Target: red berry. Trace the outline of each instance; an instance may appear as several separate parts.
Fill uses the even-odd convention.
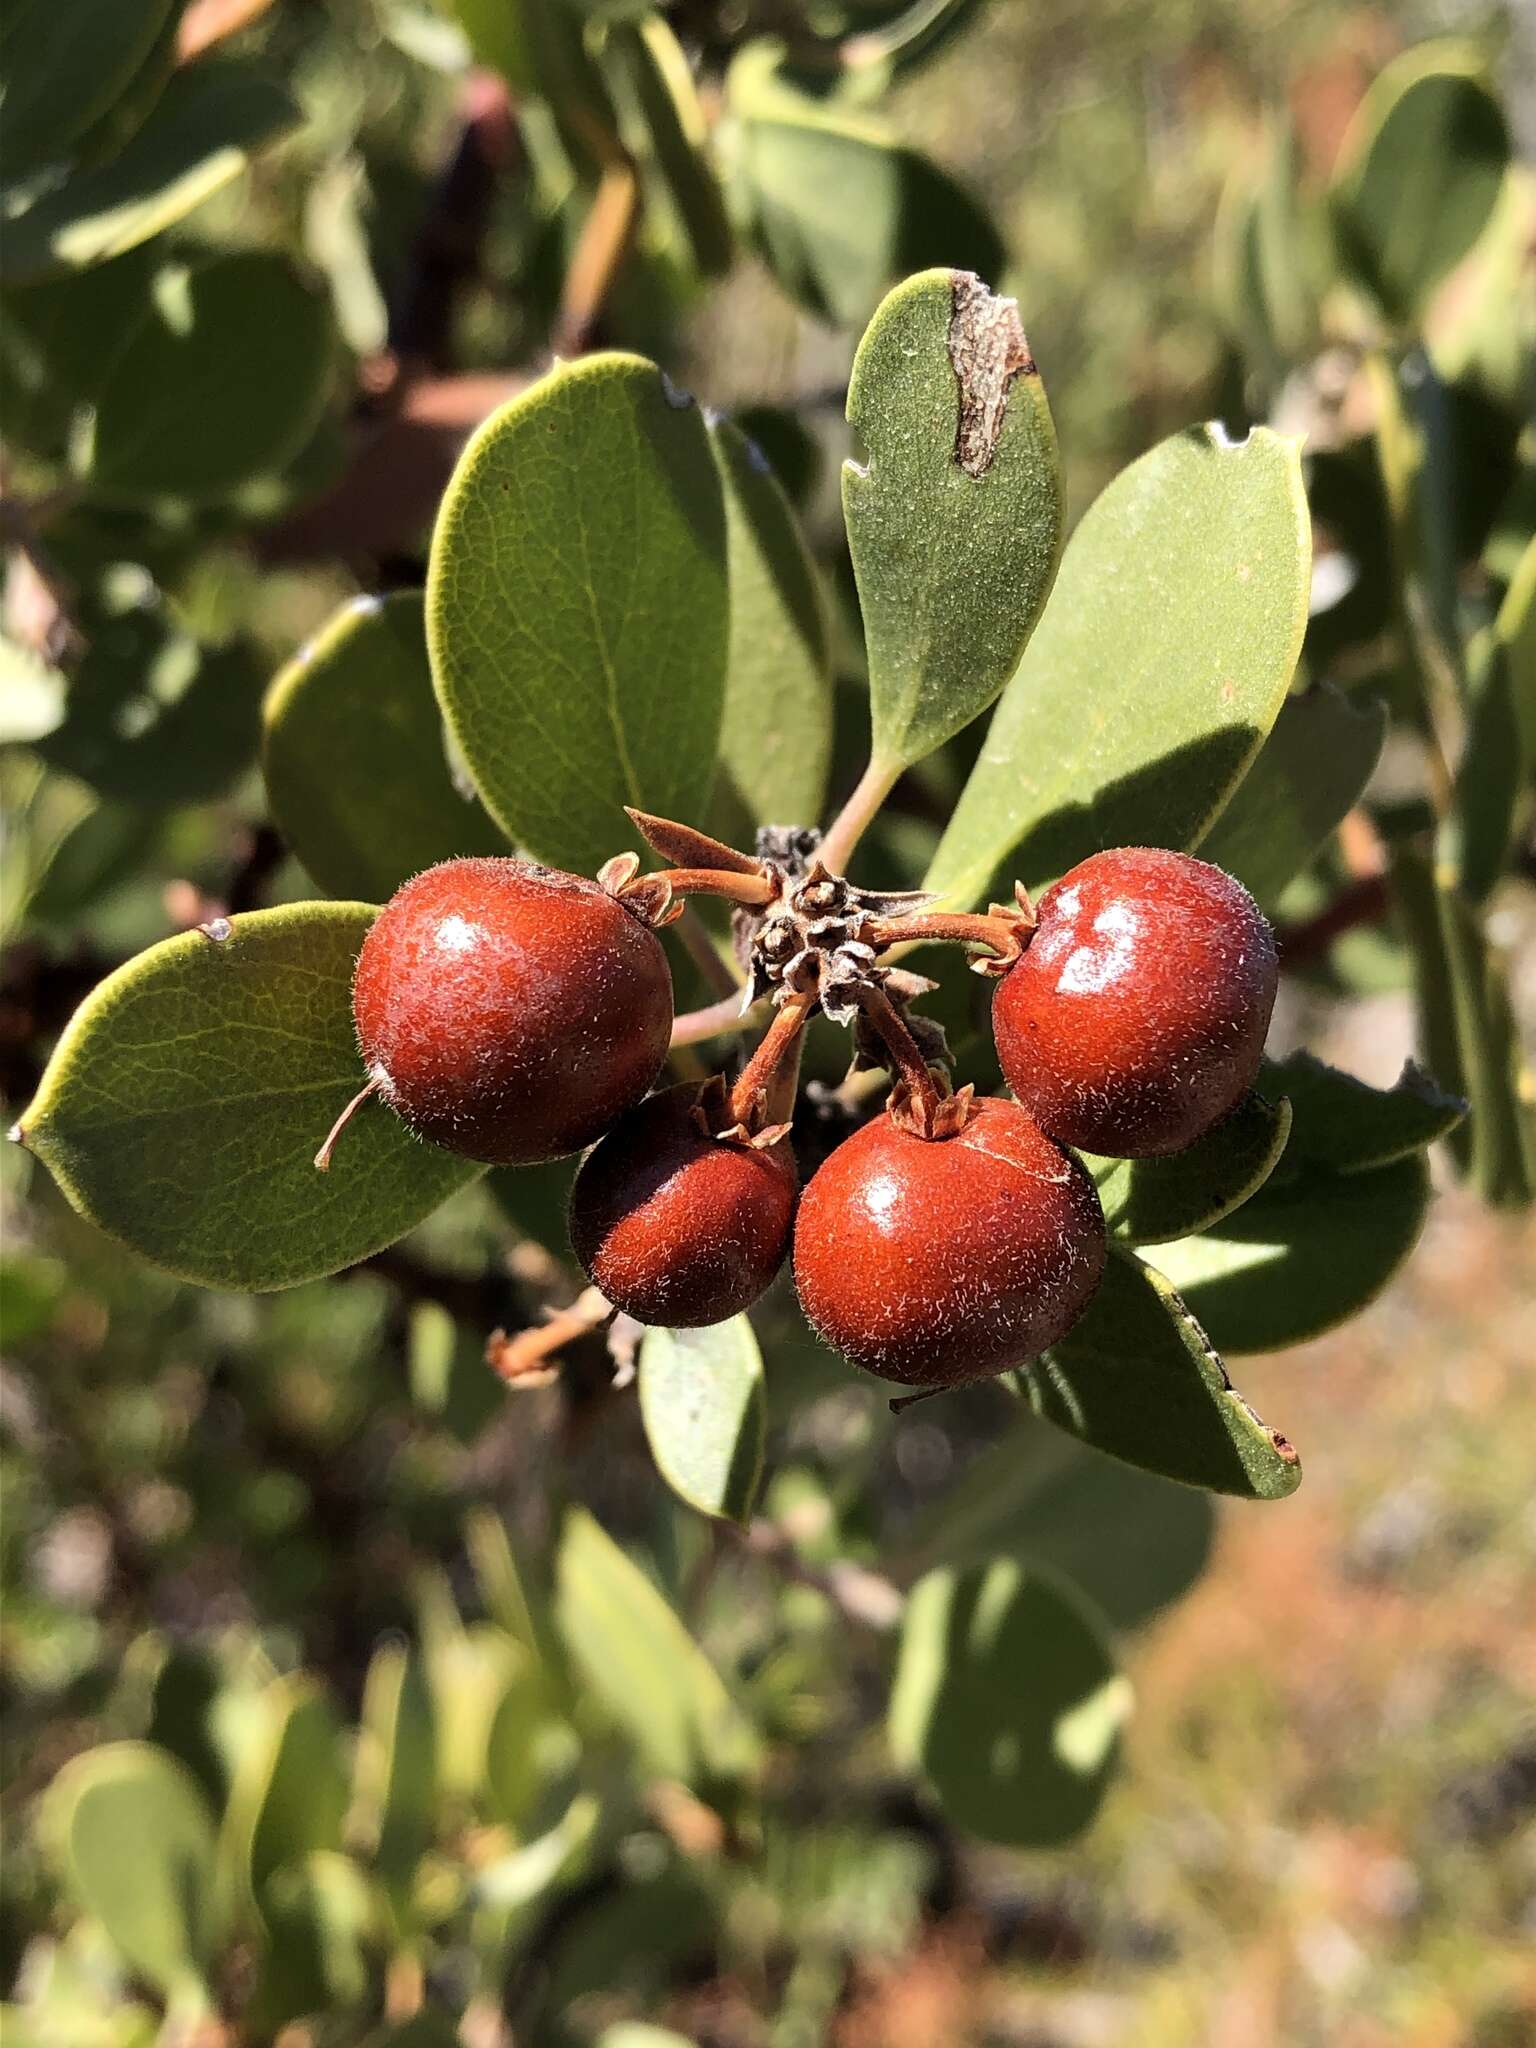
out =
[[[354,981],[354,1012],[362,1055],[383,1096],[418,1136],[468,1157],[497,1164],[529,1164],[570,1154],[589,1144],[651,1087],[667,1054],[672,1018],[671,974],[657,936],[594,882],[513,858],[467,858],[445,862],[413,878],[390,900],[364,940]]]
[[[689,1082],[656,1094],[625,1115],[583,1162],[573,1187],[568,1218],[573,1249],[591,1281],[615,1306],[646,1324],[683,1328],[715,1324],[747,1309],[771,1283],[785,1256],[798,1184],[793,1152],[786,1139],[764,1149],[709,1135],[694,1118],[699,1086]]]
[[[1233,1109],[1256,1077],[1276,993],[1277,959],[1270,927],[1246,889],[1219,868],[1164,849],[1129,848],[1097,853],[1070,871],[1040,899],[1036,929],[1023,957],[1000,979],[993,1002],[993,1027],[1002,1073],[1015,1096],[1056,1140],[1100,1153],[1130,1158],[1185,1149]]]
[[[984,1099],[958,1135],[929,1141],[879,1115],[833,1151],[805,1189],[795,1230],[794,1271],[802,1308],[825,1341],[874,1374],[909,1385],[950,1386],[985,1377],[1025,1362],[1059,1339],[1075,1323],[1098,1283],[1106,1254],[1104,1223],[1096,1191],[1081,1165],[1052,1142],[1022,1109],[1001,1099]]]

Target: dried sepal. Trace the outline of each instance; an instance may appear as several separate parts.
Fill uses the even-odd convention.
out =
[[[626,807],[627,814],[650,846],[672,864],[679,867],[713,869],[739,873],[756,874],[763,871],[764,861],[745,854],[686,824],[657,817],[632,807]]]
[[[994,978],[1004,975],[1022,956],[1034,934],[1038,920],[1024,884],[1016,880],[1014,887],[1015,902],[1011,905],[993,903],[988,906],[987,918],[1006,934],[1002,950],[995,954],[978,956],[970,962],[972,971],[984,976]]]
[[[941,1071],[933,1075],[935,1086],[932,1094],[927,1096],[913,1089],[904,1081],[898,1081],[887,1098],[886,1113],[896,1126],[927,1141],[938,1141],[956,1136],[964,1130],[974,1112],[974,1085],[969,1083],[956,1092],[950,1094],[947,1076]]]

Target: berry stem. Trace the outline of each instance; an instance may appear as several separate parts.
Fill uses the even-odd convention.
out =
[[[859,782],[824,836],[819,849],[819,858],[831,873],[840,874],[845,871],[864,832],[876,816],[900,775],[900,766],[887,765],[877,758],[871,760]]]
[[[345,1106],[335,1121],[313,1161],[316,1170],[322,1173],[328,1172],[334,1147],[340,1135],[363,1103],[380,1092],[383,1075],[375,1070],[366,1084]]]
[[[508,1384],[544,1385],[558,1369],[546,1362],[569,1343],[596,1330],[616,1314],[615,1308],[596,1287],[588,1287],[569,1308],[551,1315],[546,1322],[510,1336],[502,1329],[493,1330],[486,1347],[486,1363]]]
[[[1005,957],[1019,950],[1019,919],[981,914],[932,912],[875,921],[869,941],[877,951],[904,944],[939,941],[986,947],[999,956]]]
[[[813,991],[792,994],[777,1010],[770,1025],[732,1088],[728,1104],[733,1120],[752,1129],[761,1099],[766,1122],[785,1120],[773,1113],[776,1095],[783,1092],[775,1086],[792,1056],[797,1056],[802,1030],[818,999]]]
[[[858,990],[856,999],[865,1017],[879,1035],[889,1056],[892,1073],[902,1081],[921,1108],[925,1122],[936,1122],[940,1116],[943,1096],[907,1024],[883,990],[873,983],[867,983]]]
[[[711,868],[672,868],[639,877],[637,886],[669,885],[674,897],[703,894],[754,907],[762,907],[773,901],[779,892],[779,884],[759,869],[750,874]]]

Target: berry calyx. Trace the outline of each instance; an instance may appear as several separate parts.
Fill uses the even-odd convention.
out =
[[[997,1052],[1008,1087],[1052,1138],[1113,1157],[1155,1156],[1185,1149],[1229,1113],[1252,1085],[1258,1069],[1277,988],[1277,957],[1270,927],[1247,890],[1220,869],[1188,856],[1159,849],[1131,848],[1097,853],[1074,868],[1041,897],[1029,947],[998,983],[991,1013]]]
[[[363,943],[354,980],[354,1018],[371,1084],[419,1137],[471,1158],[494,1164],[530,1164],[565,1156],[591,1143],[651,1088],[666,1056],[672,1019],[671,978],[665,955],[654,933],[595,882],[514,858],[466,858],[443,863],[410,880],[386,905]]]
[[[988,1097],[973,1104],[962,1128],[947,1138],[927,1139],[883,1114],[845,1140],[814,1175],[802,1197],[794,1240],[794,1273],[802,1308],[822,1338],[856,1364],[881,1377],[908,1386],[947,1387],[990,1376],[1035,1357],[1071,1329],[1098,1284],[1106,1254],[1104,1222],[1096,1191],[1085,1170],[1015,1104]]]
[[[792,1150],[786,1139],[768,1132],[769,1143],[712,1132],[698,1084],[685,1083],[654,1095],[624,1116],[582,1163],[572,1190],[568,1220],[572,1248],[590,1280],[613,1305],[642,1323],[678,1328],[699,1327],[725,1320],[751,1306],[775,1277],[787,1250],[798,1179]]]

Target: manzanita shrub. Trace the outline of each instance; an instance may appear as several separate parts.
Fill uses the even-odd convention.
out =
[[[262,824],[239,886],[93,982],[63,1026],[10,1135],[82,1218],[162,1274],[224,1296],[300,1289],[361,1268],[397,1283],[413,1401],[504,1430],[562,1373],[636,1409],[655,1471],[607,1529],[555,1467],[537,1500],[470,1507],[404,1593],[414,1636],[372,1644],[353,1713],[277,1639],[188,1646],[145,1631],[109,1691],[106,1741],[65,1763],[37,1804],[36,1853],[74,1924],[28,1954],[16,2023],[122,2045],[221,2024],[254,2042],[302,2020],[328,2042],[452,2040],[461,2015],[556,2043],[662,2038],[620,2024],[703,1947],[767,1986],[792,2039],[821,2039],[848,1954],[899,1948],[924,1887],[921,1830],[808,1831],[785,1796],[786,1758],[863,1737],[815,1672],[844,1633],[886,1701],[883,1757],[933,1817],[988,1842],[1043,1849],[1092,1821],[1132,1702],[1118,1641],[1198,1574],[1214,1495],[1281,1501],[1301,1482],[1298,1450],[1244,1401],[1222,1360],[1303,1342],[1366,1308],[1413,1249],[1441,1139],[1491,1201],[1530,1199],[1533,1108],[1485,908],[1520,859],[1534,776],[1529,342],[1491,314],[1529,206],[1494,99],[1465,52],[1422,53],[1378,84],[1321,199],[1278,150],[1261,197],[1229,203],[1248,377],[1226,420],[1174,433],[1122,469],[1070,530],[1047,390],[983,214],[862,107],[976,9],[820,8],[784,43],[753,34],[756,10],[460,1],[442,17],[389,9],[388,82],[482,64],[456,177],[518,135],[528,158],[517,311],[555,356],[501,381],[430,514],[426,567],[338,398],[349,353],[444,353],[432,294],[386,315],[349,178],[330,165],[304,215],[309,266],[191,210],[301,119],[260,65],[225,53],[205,7],[69,8],[4,45],[5,285],[9,531],[25,555],[8,614],[26,914],[65,926],[193,808],[227,796],[259,751]],[[814,500],[812,439],[789,413],[733,422],[657,366],[681,303],[749,243],[800,306],[862,335],[848,376],[840,523]],[[1281,969],[1355,987],[1412,964],[1426,1056],[1389,1089],[1264,1043]],[[340,518],[381,573],[309,630],[266,690],[252,616],[314,521]],[[977,1383],[966,1469],[908,1514],[875,1514],[873,1460],[941,1394]],[[857,1451],[805,1453],[805,1416],[856,1386],[879,1391]],[[1400,219],[1410,157],[1456,194],[1427,253]],[[1354,439],[1319,425],[1340,348],[1375,406]],[[489,1328],[461,1252],[494,1234],[507,1328]],[[1470,251],[1459,356],[1417,331]],[[1371,783],[1390,725],[1425,772],[1422,801]],[[1447,491],[1490,444],[1509,474],[1475,517]],[[23,1322],[48,1328],[46,1275],[17,1274]],[[767,1579],[783,1597],[759,1625],[731,1589]],[[351,1282],[318,1292],[339,1332]],[[1287,286],[1317,280],[1304,332]],[[272,885],[285,848],[310,890]]]

